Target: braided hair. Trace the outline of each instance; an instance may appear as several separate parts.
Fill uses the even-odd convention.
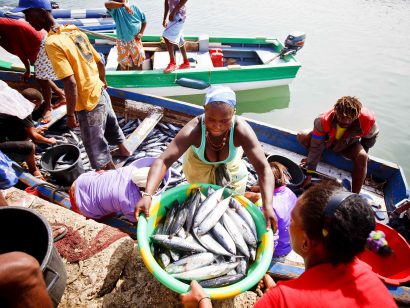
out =
[[[323,233],[324,224],[324,209],[332,196],[333,195],[342,191],[342,187],[336,181],[326,181],[319,185],[315,185],[307,190],[300,198],[304,201],[300,211],[302,222],[302,228],[310,239],[322,242],[332,264],[347,263],[353,260],[356,255],[364,249],[369,234],[375,227],[374,213],[361,196],[355,195],[345,200],[339,205],[329,226],[327,235]]]
[[[353,118],[353,119],[358,117],[361,111],[362,105],[358,98],[353,96],[344,96],[340,98],[339,98],[334,106],[337,115],[339,115],[345,117]]]

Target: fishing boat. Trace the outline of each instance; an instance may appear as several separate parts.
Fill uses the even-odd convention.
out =
[[[167,74],[163,72],[169,62],[169,55],[161,36],[151,36],[147,35],[142,37],[146,58],[142,70],[120,71],[117,60],[117,50],[115,46],[115,34],[88,33],[89,37],[97,51],[105,55],[106,61],[106,78],[109,85],[116,88],[143,94],[150,94],[162,96],[175,96],[192,95],[204,93],[209,85],[226,85],[236,91],[243,90],[257,89],[290,84],[295,77],[301,65],[294,55],[304,44],[305,34],[297,32],[289,35],[285,41],[285,47],[277,38],[258,37],[250,38],[212,37],[205,35],[185,37],[187,53],[191,68],[175,71]],[[177,50],[176,55],[176,63],[182,63],[181,54]]]
[[[305,35],[301,33],[294,33],[285,39],[285,46],[276,38],[244,38],[210,37],[206,35],[194,37],[186,37],[187,42],[186,46],[191,68],[175,71],[166,75],[163,71],[169,62],[169,56],[164,43],[161,42],[161,36],[142,36],[146,57],[142,70],[120,71],[118,66],[115,34],[99,33],[82,29],[88,34],[90,39],[97,51],[105,55],[106,79],[109,86],[137,93],[164,96],[179,96],[200,94],[204,93],[209,85],[226,85],[236,91],[266,88],[290,84],[295,77],[301,65],[295,57],[295,53],[303,46]],[[17,68],[16,63],[3,58],[0,62],[0,69],[13,70]],[[182,62],[181,54],[177,51],[176,58],[178,63]]]
[[[86,29],[92,31],[111,31],[115,30],[115,22],[110,16],[105,8],[74,9],[61,9],[57,8],[52,10],[52,14],[57,24],[65,25],[68,24],[72,24],[77,26],[82,29]],[[13,7],[0,7],[0,17],[4,17],[16,19],[24,19],[24,14],[20,12],[18,13],[13,13],[12,11]]]
[[[198,106],[183,102],[150,95],[146,95],[109,87],[108,91],[111,96],[114,109],[117,115],[131,119],[145,119],[127,139],[131,150],[136,150],[154,127],[161,124],[183,125],[196,116],[203,113],[203,108]],[[400,215],[404,208],[408,208],[409,200],[409,187],[401,167],[394,163],[370,156],[369,160],[367,177],[362,191],[371,196],[377,205],[376,217],[380,223],[386,224],[393,218]],[[274,154],[284,156],[297,163],[307,154],[306,149],[298,143],[295,132],[250,119],[246,119],[255,132],[266,154],[270,155]],[[350,177],[352,169],[352,162],[332,152],[325,152],[315,175],[318,179],[329,178],[340,180]],[[17,171],[20,181],[30,186],[39,185],[38,189],[42,196],[66,208],[72,209],[67,193],[59,191],[34,177],[19,168]],[[298,276],[304,271],[303,264],[289,264],[278,262],[272,270],[275,277],[282,279],[290,279]],[[410,304],[410,289],[408,285],[397,285],[387,284],[388,289],[399,304]],[[20,89],[28,86],[21,81],[21,74],[4,71],[0,73],[0,78],[15,88]],[[103,222],[119,228],[124,231],[135,235],[135,225],[123,221],[114,217],[110,217]]]

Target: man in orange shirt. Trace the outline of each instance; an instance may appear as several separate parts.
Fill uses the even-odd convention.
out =
[[[120,156],[127,156],[131,154],[124,145],[125,136],[119,126],[111,104],[110,98],[106,90],[105,68],[99,55],[90,43],[86,35],[73,25],[61,26],[56,25],[51,14],[51,5],[49,0],[36,0],[32,1],[20,0],[19,7],[14,11],[23,11],[28,22],[37,30],[45,29],[49,33],[45,45],[45,49],[53,65],[57,78],[63,81],[67,100],[67,125],[72,128],[80,126],[82,139],[92,167],[97,170],[106,169],[115,169],[110,153],[108,144],[118,145]]]

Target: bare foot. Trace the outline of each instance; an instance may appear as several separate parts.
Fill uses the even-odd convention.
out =
[[[61,95],[63,96],[59,96],[57,100],[53,105],[53,109],[55,109],[61,106],[66,104],[66,99],[65,95]]]
[[[121,157],[122,156],[126,157],[131,156],[131,152],[125,147],[124,143],[122,143],[118,145],[118,153]]]
[[[40,121],[41,124],[46,124],[50,122],[52,118],[51,117],[51,113],[52,109],[45,109],[45,110]]]

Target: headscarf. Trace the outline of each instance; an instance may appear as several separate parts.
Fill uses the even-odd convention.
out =
[[[212,86],[208,91],[205,97],[205,105],[215,102],[222,102],[227,104],[234,108],[235,108],[236,104],[236,96],[234,91],[228,87],[224,86]]]

